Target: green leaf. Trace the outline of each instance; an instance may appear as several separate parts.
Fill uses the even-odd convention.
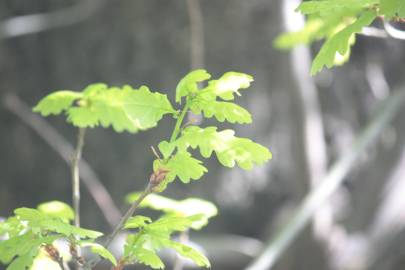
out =
[[[160,218],[146,227],[146,230],[151,231],[149,230],[156,231],[167,231],[171,232],[178,231],[184,231],[191,227],[192,223],[197,220],[200,220],[202,217],[202,215],[196,215],[192,216],[185,217],[175,216],[164,216]]]
[[[166,164],[160,164],[160,167],[164,167],[165,169],[170,170],[166,177],[165,181],[170,182],[174,180],[176,176],[184,183],[188,183],[192,180],[196,180],[201,178],[204,173],[208,171],[202,164],[202,162],[192,157],[191,154],[185,151],[179,151],[172,157],[169,160]],[[159,159],[156,162],[160,163]]]
[[[68,112],[69,115],[68,120],[78,127],[94,127],[100,125],[106,128],[112,126],[116,132],[121,132],[125,130],[133,133],[139,130],[144,130],[156,126],[158,121],[166,114],[175,112],[166,95],[158,93],[152,93],[145,85],[138,89],[134,89],[129,86],[124,86],[122,89],[118,88],[107,89],[103,91],[99,89],[95,92],[89,92],[82,107],[78,107],[70,108]]]
[[[202,69],[198,69],[193,71],[192,71],[186,75],[186,76],[181,79],[176,88],[176,101],[177,103],[181,103],[181,98],[190,94],[191,93],[196,93],[198,90],[198,83],[209,79],[211,76],[206,70]]]
[[[340,12],[348,13],[354,10],[360,11],[364,8],[370,7],[372,5],[377,4],[380,0],[324,0],[320,1],[306,1],[300,4],[297,10],[306,15],[314,14],[318,14],[321,16],[327,17]]]
[[[189,246],[173,241],[167,241],[167,246],[172,248],[181,255],[186,258],[190,259],[199,266],[202,267],[210,268],[211,266],[209,261],[203,254]]]
[[[41,212],[48,215],[49,216],[56,217],[60,218],[66,222],[70,221],[74,219],[74,212],[72,208],[67,204],[63,202],[57,201],[49,201],[51,202],[46,202],[39,205],[38,205],[37,209]]]
[[[208,220],[212,217],[217,215],[218,211],[215,205],[208,201],[196,198],[190,198],[183,200],[175,200],[156,194],[149,194],[141,203],[140,207],[147,207],[156,210],[162,211],[168,214],[173,214],[179,216],[184,216],[186,217],[196,215],[201,215],[202,218],[198,221],[194,221],[191,225],[191,228],[198,230],[208,224]],[[126,201],[130,203],[134,201],[139,198],[140,192],[137,192],[126,195]]]
[[[163,154],[164,158],[169,158],[175,148],[175,145],[166,141],[163,141],[159,143],[158,147],[161,153]]]
[[[141,228],[146,226],[147,224],[152,222],[152,220],[148,217],[138,215],[133,217],[132,217],[126,222],[125,227],[127,229],[133,229],[141,227]],[[148,196],[152,195],[154,194],[151,194]]]
[[[20,234],[21,231],[24,230],[25,226],[16,218],[18,217],[12,216],[14,217],[9,217],[7,220],[0,222],[0,236],[6,235],[10,238],[11,238]]]
[[[14,212],[18,218],[22,221],[27,221],[29,226],[35,231],[40,231],[44,230],[62,234],[68,237],[73,235],[77,236],[81,238],[92,238],[94,239],[99,237],[104,234],[99,232],[76,227],[69,224],[59,218],[50,216],[43,213],[35,209],[27,208],[17,208]]]
[[[195,114],[199,114],[203,112],[205,117],[208,118],[214,117],[220,122],[224,122],[225,120],[231,123],[247,124],[252,122],[252,118],[250,113],[242,107],[236,104],[230,102],[208,101],[198,100],[191,104],[191,109]]]
[[[244,138],[239,138],[234,136],[234,131],[230,130],[225,130],[217,133],[217,127],[208,127],[203,129],[196,126],[191,126],[184,129],[180,138],[175,142],[180,151],[184,151],[190,147],[194,149],[198,147],[202,156],[208,159],[215,150],[219,162],[226,167],[234,167],[235,163],[243,169],[248,170],[252,168],[254,164],[261,165],[272,157],[271,153],[267,148],[248,139]]]
[[[405,2],[402,0],[380,0],[380,11],[386,18],[390,19],[396,16],[403,18],[405,17]]]
[[[38,248],[34,248],[27,253],[21,256],[20,256],[14,260],[12,262],[6,269],[7,270],[25,270],[33,264],[34,258],[37,254],[38,254],[39,250]]]
[[[252,76],[243,73],[233,72],[227,72],[217,80],[210,80],[208,86],[201,91],[203,95],[206,92],[214,94],[218,96],[224,100],[234,100],[234,94],[240,95],[239,90],[248,88],[253,80]]]
[[[43,116],[54,115],[60,114],[63,111],[68,109],[72,104],[75,100],[79,99],[83,96],[82,93],[64,90],[50,94],[41,100],[33,109],[34,112],[40,112]]]
[[[96,254],[108,260],[115,266],[117,265],[117,262],[115,258],[111,253],[109,250],[108,250],[103,246],[99,244],[90,242],[85,242],[81,244],[81,247],[90,247],[91,251]]]
[[[362,14],[356,21],[346,27],[328,39],[322,47],[320,51],[315,58],[312,65],[311,70],[311,74],[314,75],[320,71],[325,66],[331,68],[335,63],[335,59],[337,54],[343,56],[350,52],[351,38],[357,33],[361,32],[363,27],[367,26],[372,23],[376,16],[374,12],[367,11]]]
[[[149,266],[154,269],[163,269],[164,267],[164,265],[160,258],[158,257],[154,251],[149,250],[145,248],[138,248],[135,253],[135,256],[139,263],[145,264],[145,265]]]

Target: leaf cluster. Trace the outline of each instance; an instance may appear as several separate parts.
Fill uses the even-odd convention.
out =
[[[65,240],[73,242],[80,245],[87,245],[103,234],[96,231],[75,227],[69,223],[73,217],[73,210],[67,205],[61,202],[55,201],[39,205],[37,209],[27,208],[19,208],[14,210],[15,215],[0,223],[0,235],[7,239],[0,242],[0,262],[4,264],[9,264],[6,270],[21,270],[31,266],[35,258],[46,245],[51,245],[57,240]],[[105,249],[101,253],[109,253]],[[80,239],[77,243],[75,239]]]
[[[196,215],[184,217],[168,215],[166,215],[153,222],[150,218],[138,215],[129,219],[125,226],[126,229],[137,229],[136,233],[131,234],[127,237],[124,249],[124,256],[119,260],[125,264],[141,263],[149,266],[154,269],[164,269],[164,264],[158,255],[158,251],[169,248],[174,250],[182,256],[190,259],[200,267],[210,267],[210,264],[207,258],[201,253],[193,248],[171,239],[171,235],[176,232],[184,231],[191,227],[193,223],[200,221],[203,215]]]
[[[383,17],[388,20],[400,18],[405,18],[405,2],[401,0],[314,0],[310,1],[305,1],[298,6],[297,10],[307,16],[307,21],[302,30],[295,32],[291,32],[280,35],[274,42],[275,47],[283,49],[288,49],[300,44],[309,44],[318,40],[325,40],[320,50],[313,61],[310,74],[314,75],[323,69],[324,65],[328,68],[334,66],[344,64],[350,57],[351,46],[355,43],[356,35],[362,31],[363,27],[369,26],[378,17]]]
[[[109,87],[104,84],[92,84],[87,87],[81,92],[69,91],[67,90],[57,91],[43,98],[33,110],[40,113],[44,116],[53,115],[57,115],[63,113],[67,114],[67,121],[77,127],[84,128],[92,128],[100,125],[105,128],[111,126],[117,132],[127,131],[132,133],[150,128],[155,127],[160,119],[166,114],[176,114],[166,95],[150,91],[146,86],[141,86],[138,90],[126,85],[121,88],[115,87]]]
[[[175,131],[170,141],[163,141],[159,143],[158,147],[164,158],[154,161],[154,171],[161,169],[169,171],[165,181],[161,186],[162,190],[168,182],[172,182],[177,176],[183,183],[188,183],[192,180],[200,179],[207,171],[202,162],[194,157],[189,150],[198,148],[203,158],[209,158],[214,151],[217,158],[222,165],[228,167],[234,167],[236,164],[243,169],[252,169],[254,164],[261,165],[272,157],[269,150],[263,146],[248,139],[236,137],[233,130],[218,131],[214,126],[203,128],[196,126],[184,126],[181,130]],[[176,89],[176,102],[181,103],[185,100],[185,110],[189,109],[195,114],[200,114],[207,118],[214,117],[219,121],[244,124],[252,121],[250,113],[242,107],[232,102],[236,96],[241,95],[240,91],[248,88],[253,79],[250,75],[236,72],[227,72],[218,79],[206,81],[212,76],[206,71],[201,69],[190,72],[180,81]],[[206,86],[201,88],[202,82],[206,82]]]

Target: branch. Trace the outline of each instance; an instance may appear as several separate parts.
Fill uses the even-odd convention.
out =
[[[31,112],[30,108],[14,94],[8,93],[3,98],[4,107],[21,119],[24,123],[37,133],[50,147],[60,155],[69,166],[75,149],[51,126],[40,116]],[[119,210],[116,206],[107,190],[103,185],[94,171],[85,160],[81,160],[80,165],[80,175],[82,180],[90,194],[96,202],[110,226],[114,227],[117,222],[120,218],[121,214]]]
[[[390,37],[401,40],[405,40],[405,31],[398,30],[398,29],[394,27],[388,22],[384,21],[383,23],[384,27],[385,30]]]
[[[204,68],[204,29],[203,18],[202,14],[199,0],[187,0],[188,15],[190,22],[190,53],[191,69]]]
[[[80,128],[78,134],[76,150],[72,159],[71,167],[72,185],[72,197],[73,205],[75,213],[74,225],[77,227],[80,227],[80,186],[79,167],[79,163],[82,155],[82,151],[84,144],[84,140],[86,129],[84,128]]]
[[[45,31],[78,23],[90,17],[100,9],[105,4],[106,0],[85,0],[83,1],[78,1],[78,3],[70,7],[47,13],[34,14],[14,17],[0,22],[0,40],[3,39],[16,37]]]
[[[305,227],[309,222],[311,218],[314,214],[333,193],[338,188],[357,160],[361,155],[378,137],[397,113],[405,101],[405,90],[394,94],[383,102],[382,108],[376,116],[356,139],[349,151],[336,162],[319,186],[309,194],[306,197],[297,210],[295,214],[286,225],[268,244],[260,256],[255,259],[245,270],[266,270],[271,269],[286,249]]]
[[[119,223],[115,228],[111,234],[107,237],[104,244],[102,245],[107,249],[118,234],[120,232],[123,230],[125,225],[128,220],[134,213],[138,208],[140,204],[144,199],[147,196],[152,193],[153,193],[153,188],[157,186],[160,183],[156,183],[152,181],[155,174],[153,174],[147,186],[137,199],[137,200],[133,202],[131,206],[125,214],[121,219]],[[87,266],[84,268],[88,269],[92,269],[95,266],[101,261],[101,257],[96,257],[98,258],[93,261],[89,262]]]

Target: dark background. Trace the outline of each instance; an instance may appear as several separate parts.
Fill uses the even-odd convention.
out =
[[[176,84],[190,69],[190,19],[186,0],[122,0],[118,1],[96,0],[79,1],[67,0],[0,0],[0,93],[3,102],[0,111],[1,126],[0,135],[0,216],[10,216],[14,208],[23,206],[34,207],[43,201],[58,200],[70,203],[70,170],[58,154],[5,104],[11,93],[32,108],[40,98],[55,90],[63,89],[80,90],[92,82],[104,82],[110,85],[130,84],[134,87],[148,85],[152,90],[166,93],[173,100]],[[163,194],[179,199],[191,196],[212,200],[221,212],[203,232],[194,234],[208,250],[214,269],[243,269],[277,227],[282,227],[311,187],[305,151],[312,150],[305,143],[303,118],[306,105],[299,93],[304,86],[296,71],[297,67],[308,68],[307,49],[302,49],[294,59],[290,54],[272,48],[272,40],[285,29],[281,1],[255,0],[201,1],[204,32],[204,66],[215,78],[230,70],[244,72],[254,76],[256,82],[237,101],[253,113],[253,125],[233,127],[239,136],[246,136],[270,148],[274,157],[269,163],[248,173],[236,168],[231,170],[220,167],[214,158],[206,163],[210,171],[200,181],[185,185],[176,180]],[[315,237],[309,226],[293,244],[276,268],[280,269],[361,269],[396,270],[403,269],[405,262],[403,239],[404,217],[404,171],[405,107],[377,142],[362,155],[331,201],[334,226],[327,244]],[[354,137],[371,120],[381,100],[404,86],[405,42],[396,40],[359,36],[349,64],[322,73],[313,79],[305,72],[304,81],[312,87],[316,85],[315,98],[324,134],[317,143],[326,147],[326,157],[318,156],[328,169],[342,153],[349,150]],[[99,128],[88,131],[83,155],[95,171],[121,211],[125,211],[124,195],[143,188],[152,170],[151,163],[154,157],[149,147],[170,136],[174,121],[165,117],[156,128],[134,135]],[[46,21],[47,26],[57,25],[40,32],[14,36],[6,26],[10,19],[20,16],[65,10],[73,7],[78,8],[58,19]],[[82,200],[82,223],[85,227],[109,232],[109,225],[84,186]],[[48,117],[47,123],[56,128],[70,143],[75,144],[76,130],[66,124],[62,117]],[[365,250],[373,253],[374,261],[365,267],[361,262]]]

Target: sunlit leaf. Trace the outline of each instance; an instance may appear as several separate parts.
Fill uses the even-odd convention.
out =
[[[60,91],[50,94],[41,100],[33,109],[34,112],[38,112],[45,116],[52,115],[52,114],[56,115],[69,108],[75,100],[80,99],[83,95],[82,93],[64,90]]]
[[[173,214],[179,216],[186,216],[201,215],[201,219],[192,223],[191,228],[198,230],[208,224],[208,220],[212,217],[217,215],[218,211],[215,205],[208,201],[196,198],[188,198],[184,200],[174,200],[163,196],[158,194],[150,194],[143,200],[140,206],[143,207],[148,207],[157,210],[162,211],[169,214]],[[139,198],[140,193],[138,192],[127,195],[126,199],[130,204],[134,201]]]
[[[232,167],[236,164],[243,169],[251,169],[254,164],[260,165],[270,159],[272,155],[267,148],[250,140],[250,139],[235,137],[233,130],[225,130],[218,132],[216,127],[208,127],[203,129],[195,126],[185,128],[180,138],[175,143],[179,150],[183,151],[190,147],[194,149],[198,147],[203,157],[207,158],[211,156],[212,152],[215,152],[221,164],[227,167]]]
[[[322,47],[320,51],[315,58],[312,65],[311,70],[311,74],[314,75],[320,71],[325,66],[331,68],[335,63],[335,58],[337,53],[343,56],[348,53],[351,45],[351,39],[354,34],[361,32],[362,28],[369,25],[376,17],[375,13],[371,12],[364,12],[357,20],[334,35],[328,39]]]
[[[192,71],[185,76],[185,77],[181,79],[176,88],[176,101],[177,103],[181,103],[181,98],[190,94],[191,93],[196,93],[198,90],[198,83],[209,79],[212,76],[205,70],[201,69],[197,69],[197,70]]]
[[[48,216],[57,217],[62,219],[66,221],[69,221],[74,219],[74,212],[72,208],[67,204],[63,202],[57,201],[53,201],[44,203],[38,205],[37,209],[41,212],[48,215]]]

